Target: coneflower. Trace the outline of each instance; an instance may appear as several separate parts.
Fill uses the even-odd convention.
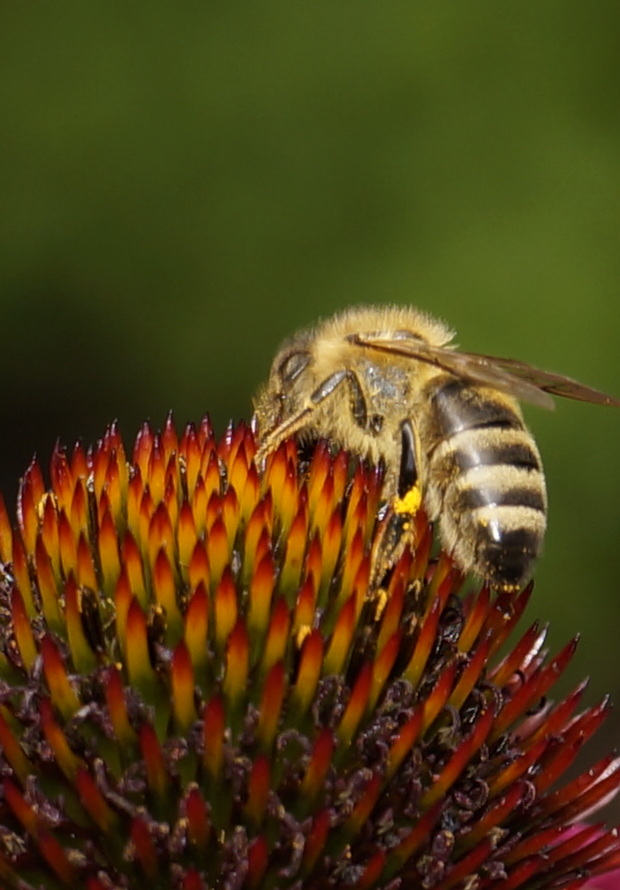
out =
[[[619,761],[609,756],[564,785],[561,777],[609,711],[607,701],[579,712],[584,684],[554,706],[547,694],[574,654],[573,640],[553,659],[543,650],[545,631],[535,623],[511,649],[505,644],[529,600],[530,588],[516,594],[467,593],[446,555],[432,556],[432,530],[421,511],[416,517],[415,539],[378,591],[369,589],[370,552],[381,527],[381,472],[319,445],[303,460],[291,439],[259,471],[253,462],[256,446],[252,430],[241,424],[216,442],[207,420],[177,436],[171,418],[159,434],[144,426],[128,461],[116,426],[88,453],[78,444],[70,455],[58,447],[51,460],[51,487],[47,489],[38,463],[32,462],[21,483],[14,531],[4,506],[0,514],[0,678],[0,887],[5,888],[184,888],[441,888],[575,887],[620,863],[618,831],[582,821],[620,787]]]

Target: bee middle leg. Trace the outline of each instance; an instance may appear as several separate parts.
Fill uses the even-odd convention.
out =
[[[415,430],[410,420],[406,419],[400,425],[401,443],[401,453],[399,471],[397,482],[397,495],[389,505],[385,523],[371,554],[371,586],[378,586],[386,572],[394,566],[412,539],[413,529],[413,519],[421,504],[422,496],[419,483],[418,460],[419,446]]]
[[[366,401],[360,384],[356,374],[349,369],[341,369],[328,377],[323,382],[311,395],[310,400],[316,407],[328,398],[340,386],[344,384],[348,386],[351,413],[356,424],[364,430],[368,424],[368,417]]]

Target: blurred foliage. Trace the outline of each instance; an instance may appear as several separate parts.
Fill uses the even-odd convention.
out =
[[[355,302],[412,302],[449,320],[466,349],[515,356],[620,394],[620,246],[620,5],[611,1],[550,0],[542,4],[362,2],[285,2],[266,4],[191,3],[176,7],[166,4],[4,4],[0,49],[0,310],[4,372],[2,490],[13,501],[18,478],[36,449],[45,462],[56,440],[95,439],[116,416],[128,443],[145,417],[161,422],[170,407],[180,424],[209,410],[218,428],[251,412],[251,399],[281,338],[303,324]],[[563,401],[554,415],[528,411],[546,462],[550,496],[550,530],[531,614],[552,618],[554,647],[579,629],[584,636],[573,678],[592,672],[596,691],[620,687],[615,646],[620,613],[620,582],[615,549],[620,543],[620,413]]]

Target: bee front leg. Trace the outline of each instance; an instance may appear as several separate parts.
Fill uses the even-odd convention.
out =
[[[311,407],[307,406],[280,424],[267,435],[263,440],[254,458],[255,463],[259,468],[268,456],[276,450],[284,440],[291,436],[298,430],[305,426],[314,409]]]
[[[306,405],[296,413],[280,424],[267,435],[261,445],[255,457],[256,464],[261,464],[268,455],[277,449],[282,442],[299,430],[309,425],[313,414],[325,401],[331,397],[343,383],[349,386],[352,414],[357,424],[365,427],[367,418],[366,403],[359,382],[353,372],[347,369],[342,369],[327,377],[311,394]]]

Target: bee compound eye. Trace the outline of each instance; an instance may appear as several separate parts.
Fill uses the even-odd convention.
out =
[[[299,377],[309,364],[310,360],[310,354],[305,351],[295,351],[285,356],[278,366],[278,373],[283,383],[288,384],[292,383]]]

